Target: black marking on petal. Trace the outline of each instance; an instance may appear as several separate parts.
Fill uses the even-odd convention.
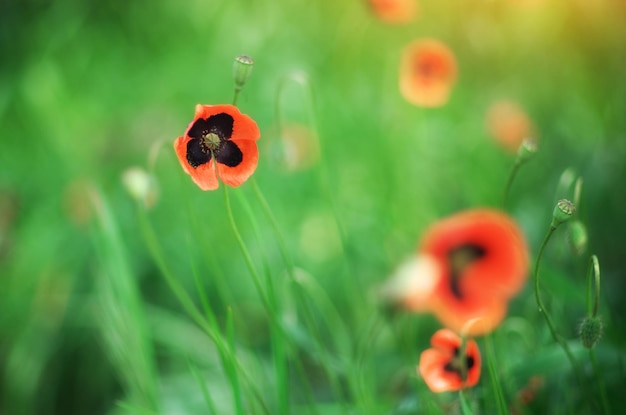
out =
[[[464,297],[460,290],[460,280],[465,269],[470,264],[486,255],[486,251],[483,247],[473,244],[465,244],[452,249],[448,253],[448,259],[450,267],[450,289],[454,296],[460,300]]]
[[[186,157],[189,164],[194,168],[196,168],[201,165],[207,163],[211,160],[212,156],[212,152],[207,150],[200,144],[202,143],[200,139],[191,139],[187,144],[187,148]]]
[[[238,165],[242,162],[243,158],[243,154],[239,148],[234,142],[230,141],[224,141],[221,146],[219,150],[216,154],[216,161],[229,167],[234,167]]]
[[[475,359],[471,356],[465,356],[465,368],[461,368],[461,360],[459,357],[459,348],[455,348],[454,352],[454,356],[449,362],[444,365],[444,370],[451,373],[454,373],[462,377],[463,370],[465,370],[466,374],[475,366]]]
[[[212,116],[207,120],[209,127],[209,133],[213,133],[218,135],[222,141],[228,139],[232,136],[233,130],[234,120],[232,116],[228,114],[224,113],[220,113]]]
[[[208,134],[210,128],[206,120],[201,118],[196,120],[191,127],[187,133],[188,136],[194,139],[201,140],[202,136]]]
[[[220,113],[211,116],[205,120],[201,118],[195,121],[187,133],[188,136],[195,139],[200,139],[207,135],[212,133],[218,135],[221,141],[227,140],[232,136],[234,121],[233,117],[226,113]]]

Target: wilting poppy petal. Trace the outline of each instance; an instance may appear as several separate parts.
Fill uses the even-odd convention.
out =
[[[388,23],[409,23],[415,19],[417,8],[416,0],[369,0],[369,2],[375,15],[381,20]]]
[[[258,151],[256,143],[250,140],[242,140],[240,141],[232,141],[232,145],[236,147],[240,152],[242,156],[239,163],[234,165],[220,162],[219,155],[217,161],[218,161],[217,166],[219,178],[226,184],[233,187],[239,186],[247,180],[256,169],[258,162]]]
[[[457,65],[454,55],[446,45],[434,39],[421,39],[413,42],[404,49],[401,60],[399,84],[401,93],[407,100],[415,105],[427,107],[437,107],[446,103],[457,78]]]
[[[459,332],[470,320],[479,319],[468,328],[468,334],[477,335],[491,330],[505,317],[507,300],[519,291],[525,282],[528,269],[528,256],[526,244],[521,231],[515,222],[505,214],[498,211],[487,209],[478,209],[460,213],[437,222],[426,231],[421,243],[420,254],[431,256],[439,265],[441,272],[431,303],[431,311],[450,328]]]
[[[487,112],[486,121],[487,128],[492,137],[509,152],[516,152],[524,139],[531,137],[536,137],[533,125],[526,113],[518,104],[513,101],[507,100],[501,100],[494,103],[490,106]]]
[[[254,172],[258,163],[258,151],[256,143],[260,136],[260,132],[255,122],[248,116],[240,113],[237,107],[230,105],[202,105],[198,104],[195,109],[195,116],[188,126],[184,136],[177,139],[174,143],[175,151],[183,169],[202,190],[213,190],[219,187],[218,175],[226,185],[239,186]]]
[[[431,338],[432,348],[421,353],[418,371],[430,389],[434,392],[452,391],[476,385],[479,381],[481,369],[481,355],[475,340],[468,340],[464,346],[464,352],[461,357],[462,342],[460,337],[450,330],[443,329],[436,332]]]

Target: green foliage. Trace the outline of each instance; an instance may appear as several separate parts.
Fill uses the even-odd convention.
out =
[[[515,1],[420,1],[417,21],[399,27],[378,21],[366,2],[225,0],[185,2],[99,2],[26,0],[0,6],[0,132],[0,413],[8,415],[202,413],[237,414],[386,414],[515,413],[601,413],[620,402],[624,382],[626,351],[623,249],[626,166],[626,46],[626,8],[618,2],[562,0],[522,7]],[[585,229],[585,253],[597,254],[603,266],[599,310],[604,332],[591,357],[578,341],[576,327],[586,313],[586,258],[571,255],[566,232],[557,232],[542,256],[543,296],[555,325],[585,373],[580,384],[538,313],[530,285],[510,304],[507,320],[480,346],[486,359],[480,384],[463,394],[432,394],[414,370],[438,324],[432,316],[385,312],[376,294],[401,261],[414,254],[422,231],[434,220],[468,207],[499,206],[515,157],[496,143],[485,126],[488,107],[501,98],[520,102],[535,126],[540,151],[518,170],[505,206],[523,228],[534,256],[550,223],[552,206],[561,198],[575,199],[570,189],[557,186],[561,172],[570,167],[586,183],[575,215]],[[237,101],[241,110],[255,119],[261,130],[259,166],[250,182],[227,192],[201,192],[182,171],[171,146],[191,121],[195,104],[229,103],[233,97],[232,61],[240,53],[254,57],[255,67]],[[417,37],[435,37],[448,44],[459,62],[459,79],[446,106],[435,109],[416,108],[403,100],[398,90],[398,65],[402,48]],[[134,201],[124,190],[120,175],[130,166],[144,167],[158,184],[159,198],[151,209]],[[283,142],[285,130],[296,124],[318,139],[320,159],[300,169],[289,168],[294,149]],[[530,403],[519,398],[534,377],[541,378]],[[229,214],[241,237],[237,240]]]

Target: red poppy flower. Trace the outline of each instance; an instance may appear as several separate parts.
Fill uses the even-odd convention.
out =
[[[512,152],[516,152],[524,139],[536,136],[532,122],[525,112],[518,104],[513,101],[507,100],[501,100],[493,103],[489,108],[487,112],[486,121],[487,129],[495,140],[508,151]]]
[[[383,21],[389,23],[409,23],[415,19],[417,8],[416,0],[369,0],[372,9],[378,18]]]
[[[174,143],[174,148],[183,169],[202,190],[213,190],[219,188],[218,178],[226,184],[235,187],[240,185],[247,180],[254,171],[258,163],[258,151],[256,141],[260,136],[260,132],[256,123],[248,116],[240,113],[237,107],[230,105],[203,105],[197,104],[195,111],[195,116],[183,136],[176,139]]]
[[[421,244],[420,253],[434,259],[439,266],[439,275],[429,300],[428,307],[445,326],[459,332],[463,330],[470,335],[477,335],[487,333],[497,326],[505,316],[508,300],[522,289],[526,279],[528,268],[528,255],[525,240],[521,231],[517,225],[510,217],[498,211],[487,209],[477,209],[460,213],[439,221],[426,231]]]
[[[451,90],[457,79],[457,65],[454,55],[446,45],[434,39],[421,39],[413,42],[405,48],[401,59],[399,84],[402,95],[413,104],[426,107],[436,107],[441,106],[447,102]]]
[[[449,329],[440,329],[430,338],[433,348],[425,350],[421,355],[418,370],[428,387],[434,392],[453,391],[476,385],[479,381],[481,370],[481,357],[479,349],[474,340],[468,340],[463,347],[461,338]],[[464,349],[462,355],[460,349]]]

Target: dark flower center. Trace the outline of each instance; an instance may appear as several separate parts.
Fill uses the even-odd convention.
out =
[[[454,356],[444,367],[445,371],[458,374],[462,380],[467,380],[467,374],[475,365],[475,359],[471,356],[466,355],[463,357],[459,356],[460,349],[455,347],[454,352]]]
[[[460,289],[460,280],[465,269],[470,264],[486,255],[486,251],[483,247],[473,244],[464,244],[452,249],[448,253],[448,260],[450,268],[450,287],[451,291],[456,298],[462,299],[463,295]]]
[[[224,113],[220,113],[205,119],[200,118],[193,123],[187,134],[191,139],[187,145],[187,160],[192,167],[196,168],[201,165],[207,163],[213,158],[220,163],[232,167],[239,165],[243,159],[243,154],[237,145],[230,140],[233,132],[234,119],[231,115]]]

